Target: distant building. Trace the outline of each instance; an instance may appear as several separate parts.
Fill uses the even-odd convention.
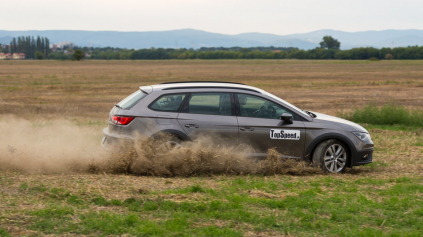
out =
[[[14,53],[12,57],[14,60],[18,60],[25,59],[25,54],[23,53]]]
[[[282,51],[280,50],[274,50],[271,52],[276,53],[278,53]]]
[[[56,45],[56,49],[59,48],[61,48],[62,49],[66,47],[67,48],[74,48],[74,44],[73,42],[63,41],[64,42],[60,42],[53,44],[53,48],[55,44]]]
[[[25,54],[23,53],[14,53],[13,55],[10,53],[5,53],[7,54],[1,53],[0,54],[0,60],[5,60],[9,59],[18,60],[25,59]]]
[[[13,57],[11,53],[8,53],[4,54],[4,59],[13,59]]]

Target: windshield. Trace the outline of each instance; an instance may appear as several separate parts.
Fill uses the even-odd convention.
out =
[[[289,106],[295,110],[295,111],[308,117],[310,117],[310,115],[309,115],[302,110],[293,105],[286,101],[270,93],[266,92],[268,96],[272,97],[272,98],[277,100]]]
[[[117,104],[117,106],[123,109],[127,110],[131,108],[143,98],[148,95],[140,90],[138,90],[130,95],[126,98]]]

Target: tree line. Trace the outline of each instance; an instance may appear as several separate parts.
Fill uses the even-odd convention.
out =
[[[168,49],[158,48],[134,50],[121,49],[107,50],[103,51],[95,49],[89,53],[91,56],[85,59],[97,59],[108,60],[131,59],[157,60],[166,59],[321,59],[364,60],[372,58],[381,59],[423,59],[423,47],[414,46],[408,47],[386,48],[377,49],[372,47],[356,48],[345,50],[321,48],[317,48],[309,50],[292,49],[287,51],[273,52],[275,51],[261,51],[257,50],[251,51],[201,51],[189,49]],[[60,59],[53,57],[48,56],[52,59]],[[61,59],[65,59],[62,54]]]
[[[249,48],[233,47],[228,48],[220,47],[193,49],[155,48],[134,50],[130,49],[107,47],[100,48],[88,47],[80,47],[76,46],[72,49],[67,49],[67,51],[77,52],[77,54],[66,54],[63,52],[50,52],[50,48],[44,51],[48,59],[57,59],[61,60],[72,59],[80,60],[85,55],[85,59],[116,60],[125,59],[138,60],[136,59],[151,60],[174,59],[330,59],[353,60],[380,59],[423,59],[423,46],[415,46],[391,48],[381,48],[381,49],[370,47],[355,48],[347,50],[340,50],[341,43],[337,40],[330,36],[325,36],[320,43],[320,47],[308,50],[303,50],[296,48],[288,47],[253,47]],[[28,44],[38,46],[39,38],[43,47],[48,46],[48,38],[43,39],[38,37],[35,45],[33,38],[26,37],[25,45]],[[41,50],[38,47],[34,50]],[[32,53],[34,49],[32,46]]]
[[[258,51],[288,51],[296,48],[291,47],[277,47],[271,46],[267,47],[263,46],[258,46],[260,47],[202,47],[197,50],[200,51],[239,51],[243,52]]]
[[[39,59],[44,58],[51,52],[50,46],[49,48],[50,43],[49,39],[46,37],[42,37],[38,36],[35,40],[34,36],[21,36],[16,38],[14,37],[10,43],[10,51],[12,54],[15,53],[24,53],[27,59],[28,58],[35,58]]]

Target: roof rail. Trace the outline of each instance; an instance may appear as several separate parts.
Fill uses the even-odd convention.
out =
[[[263,94],[260,91],[252,89],[247,88],[233,87],[215,86],[208,86],[210,87],[204,86],[195,86],[193,87],[175,87],[165,88],[162,90],[170,90],[187,89],[229,89],[242,90],[254,92],[261,94]]]
[[[229,82],[217,81],[180,81],[178,82],[170,82],[160,83],[163,84],[170,84],[187,83],[223,83],[232,84],[247,85],[245,84],[233,82]]]

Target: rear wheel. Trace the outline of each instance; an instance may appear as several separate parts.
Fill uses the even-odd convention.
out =
[[[161,139],[158,141],[157,148],[159,152],[161,152],[165,153],[170,152],[173,150],[178,149],[181,147],[181,143],[182,141],[178,138],[172,135],[169,135],[165,138]]]
[[[181,148],[182,139],[179,138],[172,134],[162,134],[152,137],[151,137],[140,144],[140,148],[137,155],[137,151],[135,151],[135,158],[131,160],[131,161],[128,173],[141,174],[147,174],[154,163],[154,160],[158,158],[158,161],[162,160],[161,157],[166,156],[171,152],[177,149]]]
[[[342,142],[338,140],[334,139],[330,139],[322,142],[317,146],[313,154],[313,165],[321,168],[324,172],[335,173],[340,173],[345,171],[347,165],[348,157],[348,149],[346,145]]]

